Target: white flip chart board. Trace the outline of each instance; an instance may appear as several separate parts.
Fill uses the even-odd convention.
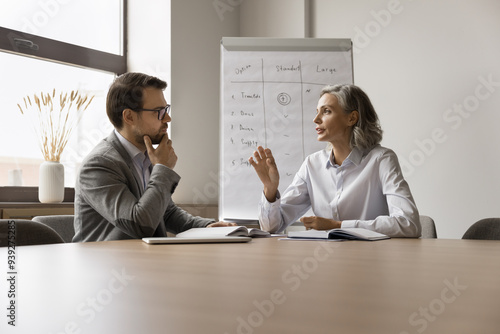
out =
[[[292,39],[260,38],[222,38],[221,45],[220,133],[220,181],[219,218],[227,220],[243,220],[254,221],[258,219],[258,206],[263,188],[259,178],[247,160],[259,146],[268,147],[273,151],[280,174],[280,192],[283,192],[290,183],[307,155],[325,148],[326,143],[318,142],[313,121],[320,92],[323,87],[328,85],[353,83],[352,43],[350,39],[316,39],[312,38]]]

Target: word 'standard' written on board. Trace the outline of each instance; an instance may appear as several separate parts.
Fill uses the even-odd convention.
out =
[[[259,146],[272,149],[280,174],[280,192],[282,193],[291,182],[306,156],[326,147],[326,143],[318,142],[313,121],[321,89],[326,85],[353,84],[352,45],[350,39],[315,39],[223,38],[221,45],[221,95],[220,184],[219,219],[257,220],[258,214],[258,206],[262,193],[263,187],[248,159]]]

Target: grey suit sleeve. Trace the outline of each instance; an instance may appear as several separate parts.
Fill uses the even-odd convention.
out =
[[[165,225],[168,232],[176,234],[191,228],[204,227],[211,223],[216,222],[211,219],[202,218],[197,216],[193,216],[180,208],[171,202],[164,216]]]
[[[172,201],[171,196],[180,179],[179,175],[172,170],[165,166],[157,165],[153,168],[149,182],[144,193],[140,196],[140,189],[129,166],[123,162],[109,159],[105,155],[92,157],[83,165],[80,174],[80,194],[89,205],[105,219],[123,232],[133,238],[151,237],[162,221],[164,215]]]

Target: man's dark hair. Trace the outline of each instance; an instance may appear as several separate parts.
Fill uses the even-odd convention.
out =
[[[155,88],[163,90],[167,87],[167,83],[159,78],[141,73],[131,72],[118,76],[111,85],[107,95],[106,106],[106,110],[108,117],[115,128],[119,130],[123,127],[123,118],[122,113],[124,109],[130,109],[135,110],[143,108],[143,88]]]

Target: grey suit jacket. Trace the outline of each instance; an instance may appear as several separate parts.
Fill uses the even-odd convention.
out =
[[[75,218],[74,223],[75,231],[74,242],[134,239],[156,236],[166,236],[166,232],[178,233],[193,227],[203,227],[215,221],[209,219],[195,217],[176,206],[171,197],[180,179],[179,175],[169,168],[158,164],[152,168],[150,179],[145,190],[141,190],[141,178],[136,171],[131,158],[113,131],[109,136],[97,145],[83,161],[75,186]]]

